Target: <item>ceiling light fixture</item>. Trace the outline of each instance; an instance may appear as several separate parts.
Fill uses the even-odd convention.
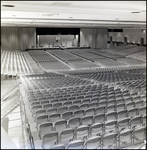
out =
[[[13,5],[1,5],[4,7],[16,7]]]
[[[133,13],[141,13],[139,12],[135,11],[137,12],[130,12]]]

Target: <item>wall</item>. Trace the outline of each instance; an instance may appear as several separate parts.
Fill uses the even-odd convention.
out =
[[[146,46],[146,34],[141,32],[141,29],[125,29],[124,27],[123,32],[108,32],[109,38],[110,38],[111,35],[113,39],[113,41],[120,42],[124,42],[124,37],[127,37],[127,43],[135,43],[133,44],[137,43],[135,44],[140,44],[140,39],[143,38],[144,38],[144,43]],[[107,39],[109,40],[111,39]]]
[[[107,39],[108,31],[105,27],[104,29],[99,28],[96,28],[92,29],[80,29],[80,46],[82,47],[86,45],[87,46],[89,46],[93,48],[107,48]]]
[[[58,44],[62,43],[62,45],[65,45],[67,47],[72,47],[73,41],[74,39],[74,44],[77,48],[78,44],[78,35],[74,36],[75,35],[39,35],[39,46],[48,47],[49,43],[51,48],[54,42],[54,44],[57,44],[56,39],[56,37],[60,37],[60,41],[58,41]]]
[[[1,27],[1,44],[3,49],[10,50],[26,50],[26,48],[31,48],[32,46],[36,46],[36,29],[34,28],[29,28],[13,27]]]

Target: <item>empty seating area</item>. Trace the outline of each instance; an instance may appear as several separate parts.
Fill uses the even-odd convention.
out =
[[[111,49],[110,50],[110,52],[121,55],[126,56],[137,53],[141,52],[146,51],[146,47],[140,46],[131,45],[128,45],[124,46],[119,46],[115,48]],[[109,50],[105,50],[108,51],[109,51]]]
[[[26,87],[27,100],[33,119],[36,125],[36,129],[38,134],[38,139],[40,139],[41,143],[40,147],[43,149],[56,149],[60,148],[65,149],[79,149],[77,148],[86,149],[97,149],[95,148],[104,149],[125,148],[131,146],[140,146],[146,139],[145,135],[146,133],[146,99],[142,96],[137,93],[133,93],[128,90],[117,88],[112,85],[108,84],[96,84],[93,82],[86,83],[86,80],[78,78],[72,78],[78,80],[71,80],[72,77],[66,77],[63,75],[51,73],[47,75],[27,75],[21,78],[23,85],[29,85],[31,88],[28,90]],[[57,78],[61,79],[57,86],[55,82],[51,86],[51,81],[55,81]],[[65,82],[68,81],[64,86],[61,81]],[[43,82],[44,78],[49,79]],[[49,86],[44,87],[44,83]]]
[[[68,76],[65,77],[64,75],[58,75],[58,74],[53,76],[52,73],[50,77],[50,73],[43,76],[30,75],[22,76],[22,77],[27,90],[31,89],[35,90],[40,89],[47,89],[68,86],[74,86],[78,85],[76,86],[82,85],[93,84],[93,82],[85,80],[79,79],[81,78],[76,78]]]
[[[127,57],[132,58],[143,61],[147,62],[146,61],[146,50],[144,51],[133,54],[127,56]]]
[[[72,69],[66,65],[54,57],[52,56],[48,53],[44,51],[35,50],[33,51],[29,51],[29,53],[35,60],[39,65],[42,70],[48,72],[54,70],[58,71],[63,70],[67,70]]]
[[[69,72],[70,75],[74,75],[74,76],[87,79],[91,79],[96,81],[105,82],[111,82],[126,81],[128,82],[129,80],[133,80],[146,79],[146,70],[142,68],[143,69],[132,69],[128,70],[130,69],[122,70],[104,70],[100,71],[100,70],[95,71],[95,70],[91,72],[89,71],[90,72],[85,72],[83,71],[79,72],[73,71],[75,72]]]
[[[23,60],[25,61],[22,53],[14,52],[2,51],[2,58],[3,62],[7,61],[8,63],[12,62],[18,65],[21,87],[21,93],[25,93],[22,99],[28,111],[27,114],[29,119],[31,134],[34,140],[35,148],[48,149],[110,149],[140,148],[146,139],[146,69],[143,61],[132,58],[129,58],[118,54],[114,55],[112,53],[101,50],[98,53],[98,50],[83,50],[73,49],[71,50],[56,50],[42,51],[36,50],[28,52],[35,61],[38,66],[45,72],[41,74],[32,74],[28,73]],[[26,71],[26,75],[22,73]],[[7,60],[6,57],[11,58]],[[2,67],[6,66],[4,63]]]
[[[32,72],[31,68],[30,68],[25,59],[22,52],[18,51],[17,51],[1,50],[1,75],[15,76],[19,74],[31,74]]]

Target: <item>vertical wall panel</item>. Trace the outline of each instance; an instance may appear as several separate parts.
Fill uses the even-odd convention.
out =
[[[88,46],[92,47],[93,48],[106,48],[107,46],[107,40],[108,30],[106,29],[101,29],[97,28],[95,29],[81,29],[80,32],[80,45],[81,47],[85,45]]]
[[[13,27],[2,27],[1,30],[1,42],[3,49],[10,50],[25,50],[26,48],[30,48],[32,46],[36,46],[36,29],[34,28],[23,28],[19,27],[21,28],[15,27],[17,28]]]

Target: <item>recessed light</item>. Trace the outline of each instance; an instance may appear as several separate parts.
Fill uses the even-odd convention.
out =
[[[4,7],[16,7],[13,5],[1,5]]]
[[[10,16],[16,17],[16,15],[12,15]]]
[[[70,17],[68,18],[72,18],[74,17]]]
[[[133,13],[141,13],[139,12],[130,12]]]

